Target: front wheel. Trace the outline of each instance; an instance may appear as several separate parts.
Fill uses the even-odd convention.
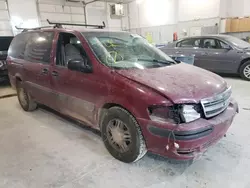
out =
[[[37,104],[31,97],[24,87],[22,86],[22,82],[18,82],[17,85],[17,94],[19,102],[19,103],[23,109],[23,110],[28,111],[33,111],[37,108]]]
[[[123,162],[129,163],[134,162],[140,159],[145,155],[147,151],[144,139],[139,126],[137,122],[133,116],[129,112],[122,108],[118,107],[111,107],[108,111],[102,122],[101,128],[102,138],[106,148],[113,157]]]
[[[241,64],[240,71],[240,76],[244,79],[250,81],[250,61],[245,62],[242,66]]]

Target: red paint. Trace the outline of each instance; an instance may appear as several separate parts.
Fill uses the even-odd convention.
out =
[[[126,109],[136,118],[140,125],[149,151],[166,156],[178,159],[189,159],[195,156],[178,155],[173,147],[173,139],[168,144],[168,139],[153,135],[148,130],[148,125],[164,128],[171,130],[176,128],[169,123],[159,123],[151,121],[148,114],[147,109],[150,105],[162,105],[169,106],[175,103],[197,103],[203,98],[210,97],[219,93],[226,89],[226,83],[222,78],[212,73],[196,67],[184,64],[183,63],[162,68],[155,68],[142,70],[136,69],[114,71],[100,63],[96,58],[85,39],[80,32],[60,29],[54,30],[45,30],[55,32],[51,54],[51,65],[44,65],[39,63],[33,64],[33,63],[8,57],[8,63],[9,75],[12,85],[15,85],[17,77],[23,81],[36,100],[47,105],[56,110],[62,113],[83,121],[94,128],[99,129],[99,113],[101,108],[108,103],[114,103]],[[56,55],[56,49],[59,32],[69,32],[75,34],[80,40],[93,66],[93,73],[84,73],[72,71],[64,67],[59,67],[55,65]],[[210,126],[214,127],[213,133],[205,137],[199,139],[186,141],[179,141],[180,148],[196,150],[196,152],[204,150],[203,145],[207,143],[216,141],[225,134],[233,119],[237,110],[237,104],[232,102],[226,111],[219,115],[209,120],[203,119],[202,118],[191,123],[179,125],[177,130],[182,131],[193,130]],[[48,68],[48,75],[41,76],[41,72],[43,68]],[[54,71],[58,71],[59,76],[55,78],[50,74]],[[40,89],[29,83],[40,85]],[[170,150],[166,150],[166,144],[170,145]]]

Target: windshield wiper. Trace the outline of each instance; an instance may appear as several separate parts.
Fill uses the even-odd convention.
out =
[[[159,63],[164,64],[169,64],[167,65],[172,64],[177,64],[175,62],[166,60],[165,62],[165,60],[151,59],[139,59],[141,58],[137,59],[137,61],[146,61]]]

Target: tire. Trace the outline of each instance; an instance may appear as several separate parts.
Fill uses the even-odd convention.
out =
[[[23,82],[19,81],[17,83],[17,94],[19,103],[25,112],[26,111],[33,111],[37,109],[37,104],[31,97],[27,91],[23,88],[22,83]]]
[[[241,65],[239,72],[241,77],[242,78],[246,80],[250,81],[250,61],[249,61],[245,62],[245,63]]]
[[[142,158],[147,152],[146,144],[145,143],[140,127],[135,119],[129,112],[124,109],[120,107],[113,107],[109,109],[108,109],[106,114],[101,124],[101,128],[102,138],[105,146],[111,155],[115,158],[123,162],[128,163],[134,162]],[[112,135],[114,131],[110,131],[117,128],[117,127],[123,127],[118,129],[124,132],[123,136],[121,136],[122,142],[121,140],[123,146],[127,146],[125,150],[124,147],[122,147],[118,146],[115,141],[115,136],[109,136]],[[124,141],[125,137],[130,139],[130,141]],[[121,126],[115,126],[116,124],[118,125],[119,124]],[[113,134],[116,135],[120,135],[118,134]],[[117,122],[121,122],[120,124]],[[114,137],[113,139],[111,138]]]

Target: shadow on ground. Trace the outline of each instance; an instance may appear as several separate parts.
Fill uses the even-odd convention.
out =
[[[5,98],[16,96],[16,92],[11,86],[8,80],[0,82],[0,99]]]
[[[153,171],[160,169],[162,170],[165,169],[163,173],[166,175],[170,176],[174,176],[176,175],[181,174],[193,163],[192,159],[191,161],[177,161],[179,160],[170,159],[151,153],[147,153],[143,160],[141,160],[135,163],[132,164],[136,166],[138,166],[136,165],[143,166],[152,170]],[[73,126],[81,131],[88,132],[90,133],[88,134],[95,133],[91,135],[95,135],[98,139],[101,139],[101,132],[88,126],[82,122],[76,120],[62,114],[48,107],[43,105],[39,105],[39,108],[44,111],[47,112],[51,113],[56,116],[63,119],[63,120],[67,121]],[[150,164],[155,164],[151,167],[149,167]],[[166,169],[161,167],[166,166]],[[157,164],[159,165],[154,165]]]

